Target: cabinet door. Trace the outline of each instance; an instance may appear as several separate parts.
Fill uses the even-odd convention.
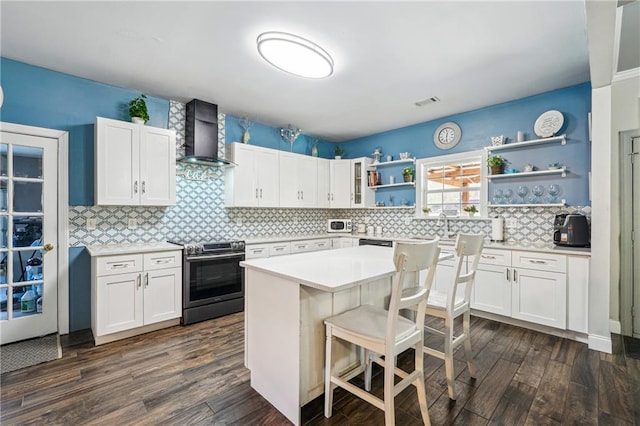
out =
[[[144,272],[144,323],[145,325],[180,317],[182,313],[181,307],[182,303],[182,268],[170,268]]]
[[[330,206],[331,187],[330,186],[330,160],[318,158],[317,163],[318,171],[317,169],[316,206],[319,208],[326,208]]]
[[[298,167],[299,155],[285,152],[279,152],[279,180],[280,202],[280,207],[298,207],[301,202],[301,197],[298,179]]]
[[[567,256],[567,263],[567,329],[584,333],[588,333],[588,294],[589,282],[590,260],[588,257],[573,256]]]
[[[269,245],[269,257],[290,254],[291,252],[291,243],[289,242],[282,242],[278,243],[273,243]]]
[[[264,207],[279,207],[279,169],[278,152],[275,150],[259,150],[256,156],[256,169],[258,181],[258,198],[259,200],[258,205]]]
[[[231,159],[237,166],[225,168],[225,204],[228,206],[234,206],[249,207],[258,205],[258,178],[255,168],[257,154],[255,148],[242,144],[234,143],[226,147],[227,157]]]
[[[96,139],[95,156],[95,190],[96,205],[138,205],[140,186],[139,176],[140,132],[143,126],[141,125],[98,117],[95,126]]]
[[[143,126],[141,131],[140,156],[140,205],[174,205],[176,201],[176,144],[174,131]]]
[[[245,251],[245,259],[260,258],[264,258],[269,257],[269,245],[265,244],[256,244],[252,245],[247,245]]]
[[[334,208],[349,208],[351,204],[351,160],[330,160],[330,179],[331,195],[330,206]]]
[[[97,277],[97,334],[100,336],[107,334],[135,328],[143,325],[143,290],[141,285],[142,273],[128,273],[126,274],[110,275]]]
[[[316,207],[317,199],[317,177],[318,163],[316,158],[307,156],[298,156],[301,157],[297,163],[298,168],[297,173],[297,177],[300,193],[300,200],[299,205],[302,207]]]
[[[511,292],[510,269],[504,266],[491,265],[485,264],[479,264],[476,273],[474,285],[472,292],[471,307],[475,309],[507,316],[511,316]]]
[[[304,252],[311,251],[311,242],[307,240],[308,241],[293,241],[291,244],[291,253],[300,253]]]
[[[514,268],[513,272],[512,299],[512,317],[519,319],[562,329],[566,329],[566,274],[548,271]]]
[[[447,260],[438,262],[434,278],[433,289],[441,292],[446,293],[453,281],[455,273],[455,260]],[[455,250],[452,248],[441,248],[441,253],[455,254]],[[462,265],[462,272],[466,272],[466,266]],[[421,280],[426,277],[421,276]]]

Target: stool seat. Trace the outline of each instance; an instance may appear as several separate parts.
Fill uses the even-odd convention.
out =
[[[446,293],[435,290],[432,289],[429,295],[428,302],[428,308],[440,309],[445,310],[447,305],[447,295]],[[454,309],[458,309],[464,305],[465,301],[464,297],[460,296],[457,296],[454,302]]]
[[[363,305],[356,308],[325,320],[325,324],[331,325],[334,329],[334,335],[336,335],[341,331],[344,333],[350,333],[383,344],[385,338],[386,324],[389,312],[381,308],[369,305]],[[398,317],[398,320],[395,331],[396,337],[396,342],[403,340],[415,333],[420,331],[414,322],[403,317]]]

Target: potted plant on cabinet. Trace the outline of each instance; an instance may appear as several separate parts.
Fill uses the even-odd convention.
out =
[[[499,155],[495,155],[497,156],[492,156],[488,157],[487,162],[492,174],[503,174],[505,165],[507,164],[507,160],[503,157]]]
[[[405,182],[413,182],[413,180],[414,168],[410,167],[406,167],[402,169],[402,173],[404,181]]]
[[[334,152],[335,159],[341,159],[345,152],[343,148],[338,145],[336,145]]]
[[[132,122],[137,123],[143,124],[147,122],[150,118],[148,112],[145,100],[147,95],[142,94],[129,102],[129,112]]]
[[[471,205],[464,207],[464,209],[463,210],[468,213],[469,216],[471,217],[475,216],[475,215],[478,211],[475,205]]]

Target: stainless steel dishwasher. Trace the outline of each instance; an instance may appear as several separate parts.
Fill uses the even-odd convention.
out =
[[[393,247],[393,241],[389,240],[385,240],[371,239],[362,238],[360,239],[359,240],[359,246],[368,245],[373,245],[387,247]]]

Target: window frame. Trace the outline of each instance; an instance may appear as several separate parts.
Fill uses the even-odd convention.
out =
[[[423,197],[424,193],[423,188],[424,183],[423,178],[423,171],[433,167],[448,165],[453,163],[472,162],[479,161],[481,178],[478,190],[480,194],[480,215],[473,217],[458,215],[447,215],[447,217],[457,219],[468,219],[470,220],[487,219],[488,215],[487,208],[487,184],[488,186],[486,161],[487,161],[487,150],[478,150],[460,153],[417,159],[415,164],[416,174],[416,202],[415,217],[419,219],[438,219],[438,216],[432,216],[422,211],[423,205]],[[442,195],[453,191],[442,191]]]

